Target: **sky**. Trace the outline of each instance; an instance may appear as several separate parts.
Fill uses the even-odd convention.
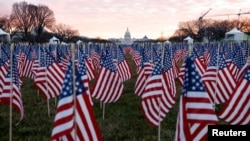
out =
[[[223,16],[214,16],[216,15],[245,13],[250,12],[250,0],[197,0],[52,0],[25,0],[28,3],[37,5],[40,4],[48,6],[54,13],[56,21],[56,23],[60,23],[71,26],[74,29],[78,30],[81,36],[86,36],[92,38],[100,37],[104,39],[113,38],[123,38],[128,27],[132,38],[142,38],[146,36],[151,39],[155,39],[163,36],[167,38],[171,36],[178,27],[178,23],[197,19],[205,13],[211,8],[211,10],[202,18],[213,18],[215,19],[220,18],[222,19],[237,18],[237,15]],[[23,0],[0,0],[0,16],[9,15],[12,9],[12,5],[16,2],[22,2]],[[244,14],[239,17],[250,17],[250,14]]]

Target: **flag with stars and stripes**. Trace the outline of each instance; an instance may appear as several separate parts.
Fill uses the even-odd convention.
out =
[[[193,140],[205,140],[207,137],[208,125],[219,124],[218,119],[215,113],[214,108],[212,104],[209,99],[209,97],[205,90],[203,85],[201,82],[201,77],[197,69],[193,60],[189,58],[185,61],[186,66],[185,68],[185,72],[184,85],[182,89],[182,94],[180,98],[180,105],[177,120],[175,138],[176,141]]]
[[[162,78],[163,90],[164,93],[162,97],[163,98],[162,107],[162,111],[167,114],[168,113],[175,103],[176,99],[176,85],[174,75],[173,65],[173,61],[171,59],[169,49],[165,49],[164,51],[163,70],[162,74],[163,80]]]
[[[119,75],[116,67],[113,61],[112,55],[110,51],[107,48],[105,56],[103,56],[100,70],[98,73],[98,75],[97,80],[96,80],[94,85],[93,90],[91,93],[94,98],[98,99],[103,102],[106,103],[116,102],[122,95],[124,89],[123,82]]]
[[[164,118],[166,114],[166,113],[161,111],[164,110],[161,108],[164,101],[162,101],[163,93],[162,75],[161,58],[159,55],[155,63],[155,66],[151,75],[146,81],[145,88],[141,97],[142,97],[141,106],[144,116],[149,123],[154,126],[158,126],[160,123]]]
[[[86,93],[89,97],[91,103],[93,106],[92,98],[90,92],[90,86],[89,84],[90,78],[88,74],[87,64],[86,55],[85,57],[82,49],[80,49],[79,56],[80,56],[79,59],[79,66],[78,68],[80,76],[81,74],[82,82],[83,82]]]
[[[210,65],[202,77],[202,81],[205,87],[205,88],[209,95],[212,103],[219,104],[226,102],[229,98],[232,92],[236,85],[236,81],[231,71],[227,65],[226,61],[222,54],[221,53],[218,55],[214,54],[211,61]]]
[[[40,55],[40,64],[38,69],[36,70],[35,74],[34,85],[41,93],[44,97],[45,99],[49,99],[53,98],[57,96],[61,93],[62,86],[65,73],[65,71],[59,63],[55,61],[53,57],[46,50],[41,48]]]
[[[138,65],[137,74],[137,78],[134,89],[135,90],[135,94],[139,96],[141,96],[145,88],[145,83],[147,79],[148,79],[152,72],[153,68],[149,61],[149,59],[144,49],[142,51],[142,59],[139,66]]]
[[[237,83],[235,89],[234,89],[232,94],[229,99],[222,108],[222,109],[218,115],[219,117],[220,118],[224,120],[233,125],[249,125],[250,123],[250,65],[247,66],[249,67],[245,70],[244,74]]]
[[[8,60],[2,60],[0,57],[0,93],[1,95],[4,84],[4,81],[7,74],[8,68],[8,64],[9,66]]]
[[[72,62],[70,61],[69,65],[68,65],[66,74],[64,80],[62,89],[62,93],[60,95],[60,99],[58,103],[55,117],[52,132],[51,139],[52,141],[63,140],[76,140],[81,141],[85,140],[94,141],[99,141],[103,140],[102,136],[95,118],[94,112],[85,88],[82,82],[81,76],[76,68],[74,68],[75,74],[75,80],[73,80]],[[73,95],[73,90],[75,90],[75,95]]]
[[[28,54],[26,54],[23,60],[22,75],[23,76],[27,77],[28,78],[34,79],[34,75],[32,71],[33,60],[32,55],[32,51],[33,51],[32,47],[29,47],[29,49]]]
[[[3,83],[2,93],[0,93],[0,103],[4,103],[9,105],[12,104],[14,108],[15,109],[20,113],[20,120],[22,120],[24,116],[24,110],[22,98],[21,92],[19,87],[20,87],[19,79],[18,75],[17,60],[17,59],[14,54],[10,59],[12,59],[13,60],[8,63],[10,63],[8,66],[7,75],[4,80]],[[12,65],[11,63],[12,61]],[[12,103],[11,102],[12,100]]]
[[[131,71],[126,59],[122,49],[120,45],[117,49],[117,62],[118,60],[117,66],[118,72],[123,82],[127,80],[131,79],[132,75]]]

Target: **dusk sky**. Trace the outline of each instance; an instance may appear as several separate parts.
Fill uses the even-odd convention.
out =
[[[127,28],[129,29],[132,38],[141,38],[146,35],[149,38],[154,39],[161,36],[168,37],[172,35],[178,26],[179,22],[181,22],[198,19],[200,16],[211,8],[213,9],[203,18],[219,18],[217,17],[208,17],[213,15],[228,14],[237,14],[241,9],[241,13],[250,12],[250,0],[218,0],[214,1],[204,0],[52,0],[25,0],[27,3],[47,5],[54,13],[56,19],[56,23],[62,23],[70,26],[74,29],[77,29],[81,35],[86,36],[91,38],[100,37],[105,39],[110,38],[123,38]],[[24,1],[22,0],[0,0],[0,16],[9,15],[11,12],[13,3]],[[233,16],[220,16],[218,17],[224,19],[233,18],[237,18],[237,15]],[[250,14],[245,14],[240,17],[249,18]]]

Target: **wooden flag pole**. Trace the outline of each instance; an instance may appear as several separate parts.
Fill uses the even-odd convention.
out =
[[[103,121],[105,117],[105,103],[103,101]]]
[[[38,59],[41,63],[40,54],[40,45],[39,43],[38,50]],[[37,90],[37,95],[39,98],[39,90]],[[41,64],[40,62],[39,65]]]
[[[12,112],[13,106],[12,108],[13,94],[13,83],[12,81],[13,75],[12,71],[13,67],[13,52],[14,44],[11,45],[10,54],[10,70],[11,68],[10,75],[10,84],[11,82],[10,87],[11,85],[10,94],[10,107],[9,111],[10,109],[9,113],[10,111],[9,115],[10,113],[9,122],[9,141],[12,141]]]
[[[44,50],[44,52],[43,56],[44,54],[45,66],[47,66],[47,62],[46,64],[47,61],[45,60],[47,59],[46,52],[46,47],[48,47],[48,44],[47,46],[45,44]],[[45,71],[46,75],[45,79],[46,77],[46,94],[48,94],[48,83],[47,78],[48,80],[47,75],[47,67],[46,67]],[[47,107],[48,113],[48,117],[50,117],[50,108],[49,99],[47,99]]]
[[[160,119],[161,113],[161,98],[158,98],[159,105],[159,109],[158,113],[159,111],[158,115],[159,113],[158,118],[159,123],[158,128],[158,141],[160,141],[161,125],[161,120],[160,122],[161,117]]]
[[[247,62],[250,66],[250,49],[249,42],[247,42],[247,54],[248,52],[247,57]]]
[[[105,117],[105,103],[103,102],[102,101],[103,105],[103,121]],[[104,47],[105,47],[104,44],[101,44],[101,51],[103,51]],[[103,52],[101,52],[101,53],[102,53]]]
[[[162,94],[160,98],[158,98],[159,105],[159,109],[158,113],[159,111],[158,115],[159,113],[158,118],[159,122],[158,129],[158,141],[160,141],[161,126],[161,102]],[[161,44],[161,50],[162,54],[161,58],[162,56],[161,61],[161,68],[163,66],[164,60],[164,50],[163,41]]]
[[[72,53],[71,57],[72,69],[71,67],[72,71],[72,76],[73,74],[72,78],[72,82],[73,96],[73,103],[74,119],[74,140],[76,141],[77,139],[76,135],[77,131],[76,116],[76,92],[75,77],[76,77],[75,74],[75,66],[74,59],[75,55],[74,52],[75,44],[73,43],[71,43],[71,55]]]
[[[214,105],[212,105],[215,111],[215,106],[216,108],[215,104],[216,106],[215,98],[216,100],[216,96],[218,89],[217,82],[218,84],[217,80],[218,82],[217,78],[218,80],[218,75],[219,65],[218,67],[219,63],[219,55],[220,47],[220,43],[218,43],[218,48],[216,54],[217,52],[216,58],[217,56],[217,60],[216,64],[217,62],[216,69],[216,75],[215,86],[216,86],[215,90],[214,95],[213,94],[214,100],[212,104]]]
[[[100,102],[100,108],[101,110],[103,106],[101,105],[104,103]]]
[[[55,59],[57,62],[57,49],[59,45],[60,44],[56,44],[55,51]],[[55,108],[57,104],[57,96],[55,96],[54,100],[55,98]]]

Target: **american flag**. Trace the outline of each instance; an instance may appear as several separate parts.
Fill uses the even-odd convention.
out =
[[[249,125],[250,123],[250,80],[250,67],[248,64],[248,69],[246,69],[242,78],[238,81],[234,90],[230,98],[225,104],[219,114],[218,113],[219,118],[223,119],[229,123],[233,125]]]
[[[238,71],[236,72],[238,72],[236,78],[237,80],[241,79],[239,78],[242,77],[244,71],[243,67],[244,67],[247,61],[245,57],[242,52],[241,48],[238,46],[236,46],[235,55],[233,61],[237,67]]]
[[[88,72],[87,69],[88,71],[87,66],[87,62],[82,49],[81,51],[80,49],[79,58],[79,65],[78,70],[79,68],[79,73],[81,76],[82,81],[84,84],[85,91],[86,93],[89,97],[91,104],[93,105],[92,99],[90,98],[92,98],[90,92],[90,86],[89,84],[90,78],[87,72]]]
[[[0,95],[2,92],[2,90],[4,83],[3,83],[7,74],[8,66],[8,62],[6,61],[4,62],[0,57]]]
[[[202,77],[202,81],[211,99],[211,102],[216,104],[220,104],[223,103],[228,100],[232,92],[236,85],[236,81],[234,78],[232,73],[226,63],[225,59],[222,54],[219,54],[219,56],[215,54],[214,54],[211,60],[210,66],[208,67],[206,71]]]
[[[178,82],[179,82],[182,87],[184,82],[185,69],[185,65],[186,67],[185,61],[184,61],[181,66],[179,70],[178,77],[177,76]]]
[[[31,54],[33,62],[31,69],[33,76],[33,81],[35,78],[36,73],[35,75],[36,70],[39,68],[39,60],[40,46],[34,46],[31,52]]]
[[[219,123],[213,107],[209,99],[209,97],[204,88],[201,82],[201,77],[192,59],[188,58],[187,59],[185,63],[186,63],[185,76],[184,85],[182,90],[182,94],[180,98],[180,108],[177,119],[175,138],[176,141],[183,140],[205,140],[207,136],[207,126],[211,124],[217,124]]]
[[[162,78],[163,89],[164,95],[163,93],[162,100],[162,106],[161,108],[163,112],[167,114],[172,107],[175,103],[176,93],[176,86],[174,77],[173,68],[173,64],[172,66],[173,61],[171,59],[170,54],[168,49],[165,49],[164,52],[163,69],[162,75],[163,79]]]
[[[26,56],[27,47],[26,49],[22,48],[25,46],[14,46],[13,53],[13,55],[14,53],[17,59],[17,66],[19,77],[18,75],[19,79],[19,83],[22,84],[23,70],[24,60]],[[10,52],[11,51],[7,52],[10,53]]]
[[[138,67],[137,74],[137,78],[134,89],[135,89],[135,94],[139,96],[141,96],[144,90],[146,85],[145,84],[146,81],[151,74],[153,69],[150,63],[149,64],[149,59],[144,49],[142,52],[142,59],[140,63],[140,66]]]
[[[90,80],[92,80],[96,78],[96,76],[95,69],[93,64],[92,59],[86,56],[85,57],[86,66],[87,70],[87,74]]]
[[[237,66],[236,66],[234,62],[233,64],[233,57],[234,59],[233,54],[231,47],[230,48],[227,44],[227,46],[225,46],[225,53],[224,51],[225,55],[225,59],[228,67],[229,67],[230,73],[231,71],[234,78],[235,79],[237,80],[238,70]]]
[[[86,93],[82,80],[81,76],[75,67],[75,80],[73,80],[72,67],[72,62],[70,62],[68,66],[66,74],[64,80],[62,89],[62,93],[60,95],[60,99],[58,103],[55,117],[52,131],[51,140],[77,140],[81,141],[86,140],[95,141],[99,141],[103,140],[102,136],[97,123],[95,117],[92,106]],[[73,81],[75,81],[75,88],[73,85]],[[73,95],[73,90],[75,90],[75,95]]]
[[[8,104],[8,105],[12,104],[15,109],[20,113],[20,120],[22,120],[24,116],[24,109],[23,105],[21,92],[19,88],[19,80],[17,64],[17,59],[14,54],[10,59],[12,59],[13,60],[9,62],[11,63],[12,62],[12,67],[11,64],[10,64],[8,68],[7,75],[4,80],[3,83],[2,93],[0,95],[0,102],[3,103]],[[10,99],[12,99],[12,103],[9,102],[11,102]],[[11,75],[12,73],[12,77]]]
[[[29,49],[27,56],[26,54],[25,57],[23,61],[23,65],[22,70],[23,74],[22,72],[22,76],[24,76],[28,78],[34,79],[34,75],[32,71],[33,60],[32,57],[32,49],[30,46]]]
[[[103,60],[102,59],[102,63],[99,73],[98,71],[98,76],[96,81],[95,82],[92,94],[92,97],[96,98],[105,103],[107,103],[116,102],[122,95],[124,89],[123,82],[120,77],[117,70],[115,65],[113,62],[112,56],[110,52],[111,51],[107,49],[106,52],[106,54]]]
[[[90,79],[88,80],[92,80],[96,77],[95,74],[96,76],[94,69],[94,67],[90,58],[87,57],[84,52],[83,49],[79,49],[79,59],[80,61],[84,61],[85,63],[84,62],[86,69],[88,78]]]
[[[193,51],[194,52],[192,52],[190,57],[194,60],[197,70],[201,76],[203,75],[206,69],[205,62],[204,61],[204,57],[199,55],[197,51],[196,52],[195,47]]]
[[[130,54],[132,57],[132,59],[136,67],[138,68],[140,64],[142,58],[139,51],[137,51],[134,47],[132,50],[131,48]]]
[[[149,123],[154,126],[158,126],[165,116],[167,114],[161,111],[163,110],[161,108],[163,103],[162,99],[163,95],[162,73],[161,61],[161,57],[159,55],[156,62],[155,61],[155,66],[151,75],[146,81],[146,85],[142,95],[141,98],[142,96],[141,106],[144,116]]]
[[[180,44],[182,45],[177,46],[179,45],[172,45],[172,47],[173,53],[172,51],[173,55],[173,59],[176,63],[184,61],[188,54],[187,48],[189,47],[185,44]]]
[[[57,96],[61,93],[62,85],[65,73],[65,72],[62,68],[52,57],[44,48],[44,51],[41,47],[42,50],[40,52],[41,57],[40,60],[40,65],[38,69],[36,71],[36,76],[34,82],[35,87],[39,90],[46,100],[47,99],[53,98]]]
[[[100,51],[99,46],[94,46],[92,47],[91,48],[91,57],[93,64],[95,68],[95,69],[99,69],[100,61],[100,57],[101,59],[100,55]]]
[[[126,59],[121,47],[120,45],[117,49],[117,56],[118,64],[117,66],[118,72],[123,82],[127,80],[131,79],[132,75],[131,71]]]
[[[209,44],[208,45],[206,44],[204,48],[204,55],[205,65],[208,66],[209,66],[211,58],[212,53],[213,55],[213,50],[214,50],[213,46]]]
[[[4,84],[4,81],[6,77],[8,69],[9,64],[9,60],[7,54],[2,54],[1,57],[3,58],[0,58],[0,93],[1,95]]]
[[[195,47],[194,49],[190,56],[191,59],[194,60],[195,64],[197,68],[197,70],[201,76],[205,73],[205,67],[206,69],[204,62],[204,60],[200,57],[198,55],[196,49],[195,51]],[[186,65],[185,61],[184,61],[180,68],[180,70],[178,76],[178,80],[181,85],[182,86],[183,86],[184,80],[184,74],[186,66],[184,65]]]

